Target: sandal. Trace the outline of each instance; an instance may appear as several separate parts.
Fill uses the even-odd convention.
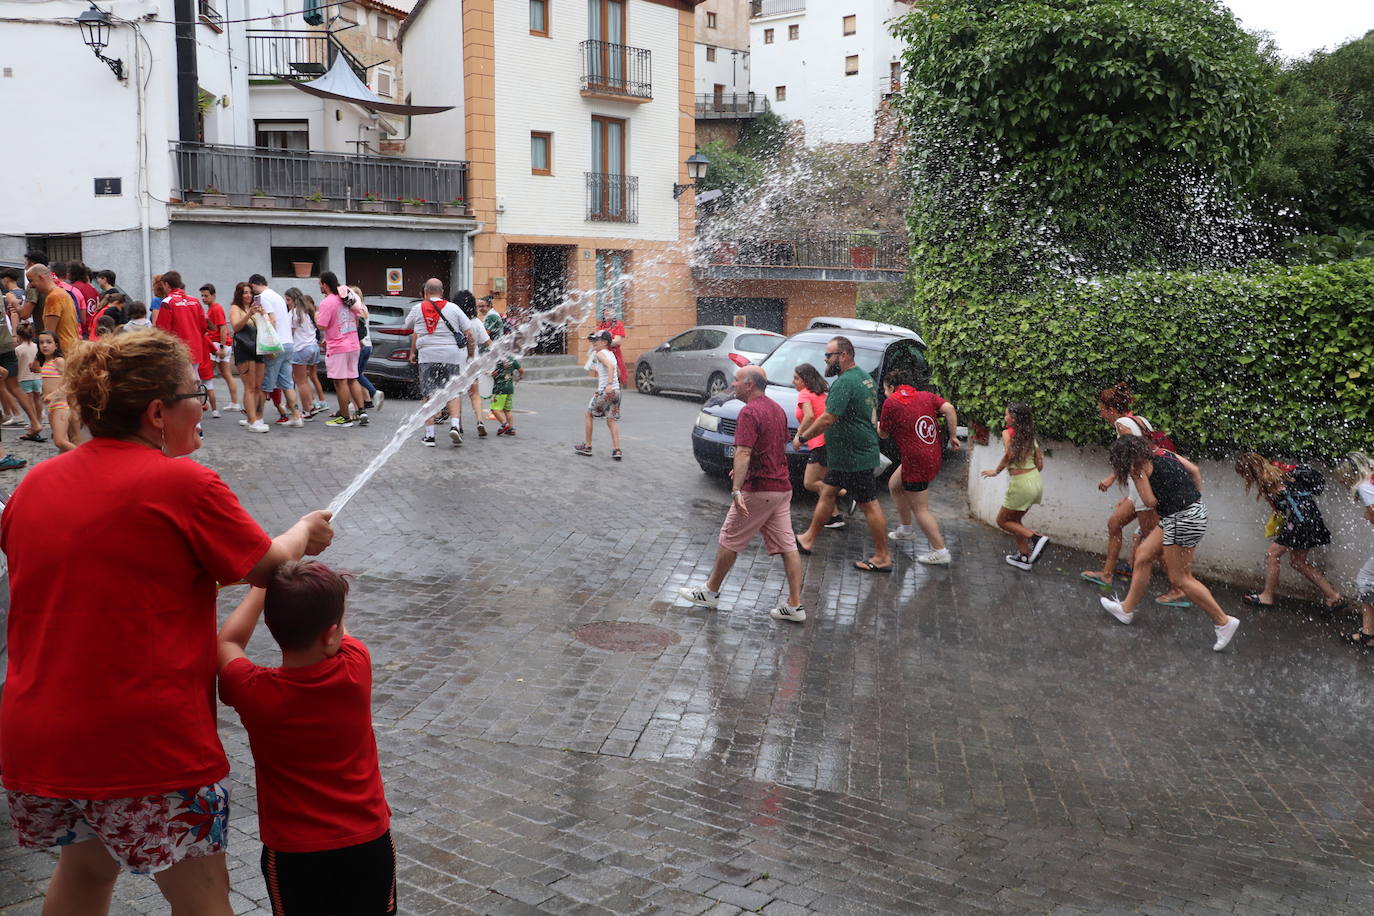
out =
[[[855,561],[853,565],[857,569],[864,571],[870,572],[891,573],[893,568],[891,565],[885,566],[880,566],[867,559],[859,561]]]
[[[1179,608],[1186,608],[1192,606],[1192,602],[1185,597],[1173,599],[1165,600],[1163,595],[1155,597],[1155,603],[1161,606]]]
[[[1258,593],[1247,594],[1242,597],[1242,602],[1247,605],[1263,607],[1273,607],[1272,601],[1267,603],[1260,600]]]
[[[1100,587],[1109,588],[1112,586],[1112,582],[1095,572],[1085,571],[1079,574],[1081,579],[1092,583]]]
[[[1133,572],[1133,568],[1131,564],[1124,562],[1119,562],[1114,571],[1116,575],[1130,576]]]
[[[40,434],[27,433],[19,436],[19,439],[26,441],[41,443],[47,441],[47,438]]]
[[[1350,602],[1345,596],[1341,596],[1334,605],[1323,600],[1319,606],[1324,610],[1331,612],[1338,612],[1347,610],[1350,606]]]
[[[1342,634],[1341,640],[1362,649],[1369,649],[1374,648],[1374,634],[1368,634],[1362,630],[1351,634]]]

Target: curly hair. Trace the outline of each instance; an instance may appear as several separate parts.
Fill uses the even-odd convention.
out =
[[[86,343],[67,359],[64,382],[70,398],[94,436],[116,438],[138,433],[146,407],[153,401],[173,397],[186,378],[191,358],[187,348],[178,338],[159,330],[149,329],[108,336]]]
[[[1119,436],[1112,444],[1109,450],[1109,460],[1117,482],[1124,485],[1132,473],[1140,467],[1144,462],[1154,460],[1154,449],[1152,443],[1143,437],[1130,435],[1131,436]]]
[[[1125,382],[1119,382],[1112,387],[1102,390],[1099,395],[1099,403],[1118,414],[1129,414],[1134,398]]]

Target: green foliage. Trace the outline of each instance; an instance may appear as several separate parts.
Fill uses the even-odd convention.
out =
[[[728,196],[753,187],[757,185],[763,173],[763,167],[751,157],[728,147],[723,141],[715,140],[702,145],[700,151],[709,161],[705,176],[698,184],[698,191],[718,189]]]
[[[1280,456],[1328,458],[1353,448],[1369,449],[1374,431],[1374,340],[1367,331],[1374,320],[1374,259],[1317,266],[1269,267],[1257,273],[1126,273],[1090,283],[1063,283],[1024,298],[989,298],[918,309],[940,385],[969,421],[996,424],[1006,404],[1019,399],[1032,403],[1044,438],[1106,444],[1112,436],[1094,410],[1098,391],[1124,379],[1139,395],[1138,411],[1175,436],[1186,455],[1211,456],[1243,446]]]
[[[786,122],[773,111],[769,110],[757,115],[749,121],[742,131],[736,147],[737,151],[756,160],[764,161],[775,157],[784,147],[788,132]]]
[[[1374,31],[1331,52],[1320,52],[1287,66],[1274,78],[1279,110],[1273,145],[1261,162],[1254,184],[1255,191],[1280,210],[1288,208],[1290,224],[1316,234],[1335,234],[1340,227],[1374,229],[1374,163],[1369,156],[1374,147]]]
[[[1285,247],[1292,253],[1298,262],[1317,264],[1364,258],[1374,258],[1374,231],[1353,229],[1345,226],[1332,235],[1314,235],[1300,236],[1289,241]]]

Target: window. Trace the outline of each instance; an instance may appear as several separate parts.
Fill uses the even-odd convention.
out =
[[[552,134],[548,132],[531,132],[531,174],[536,175],[552,176]]]
[[[307,121],[255,120],[255,145],[261,148],[304,151],[309,149],[309,127]]]
[[[373,17],[374,33],[375,37],[386,40],[391,38],[391,20],[385,16],[375,12]]]
[[[857,33],[856,15],[848,15],[843,17],[843,35],[853,35]]]
[[[799,24],[793,24],[788,26],[788,40],[797,40],[799,37],[799,32],[800,28]]]
[[[626,179],[626,121],[619,119],[594,115],[591,120],[592,134],[592,170],[590,212],[593,219],[618,220],[626,217],[630,183]]]
[[[899,91],[901,87],[901,61],[892,61],[890,64],[890,90],[894,92]]]
[[[787,94],[787,86],[777,86],[775,89],[775,101],[785,101]]]
[[[598,44],[589,49],[589,58],[586,63],[589,86],[605,88],[618,92],[624,92],[626,88],[627,61],[626,56],[626,25],[624,0],[588,0],[589,6],[588,22],[590,39]]]
[[[596,255],[596,313],[599,318],[607,308],[613,309],[616,320],[623,321],[625,316],[625,295],[626,285],[622,280],[627,271],[629,253],[625,251],[605,250],[597,250]]]
[[[379,66],[374,68],[373,89],[378,96],[385,98],[391,98],[394,90],[394,72],[389,68]]]
[[[774,43],[774,29],[768,28],[763,31],[765,45]]]
[[[529,9],[529,31],[532,36],[549,37],[549,20],[548,0],[530,0]]]
[[[717,13],[708,11],[706,14],[706,27],[713,29],[717,28]]]
[[[82,261],[82,238],[78,233],[68,235],[30,235],[26,237],[25,248],[29,250],[37,250],[45,252],[49,258],[50,263],[77,261]]]
[[[626,43],[626,17],[624,0],[589,0],[589,38],[621,46]]]
[[[271,277],[290,277],[295,275],[293,263],[309,263],[313,266],[311,276],[318,276],[322,272],[328,270],[328,249],[316,247],[270,247]]]
[[[707,62],[715,62],[717,58],[716,55],[716,48],[707,46],[705,53],[705,58]]]
[[[845,57],[845,75],[857,75],[859,71],[859,55],[850,55]]]

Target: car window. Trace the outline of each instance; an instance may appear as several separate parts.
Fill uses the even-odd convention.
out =
[[[792,376],[797,366],[808,362],[824,376],[825,372],[824,354],[827,341],[785,340],[760,364],[767,374],[769,383],[790,387]],[[882,360],[882,352],[856,347],[856,363],[866,371],[872,373],[878,369]]]
[[[720,346],[725,339],[727,332],[711,329],[697,329],[696,339],[691,349],[701,351],[713,349]]]
[[[913,374],[916,379],[924,379],[928,373],[928,365],[924,351],[915,341],[907,340],[898,340],[888,347],[882,371],[883,375],[895,368],[902,368]]]
[[[673,351],[691,350],[697,334],[697,329],[692,329],[671,339],[667,343]]]
[[[408,309],[392,305],[379,305],[367,304],[369,323],[388,323],[403,320],[408,313]]]
[[[751,353],[769,354],[779,346],[783,338],[769,335],[753,334],[744,334],[736,338],[734,345],[735,349]]]

